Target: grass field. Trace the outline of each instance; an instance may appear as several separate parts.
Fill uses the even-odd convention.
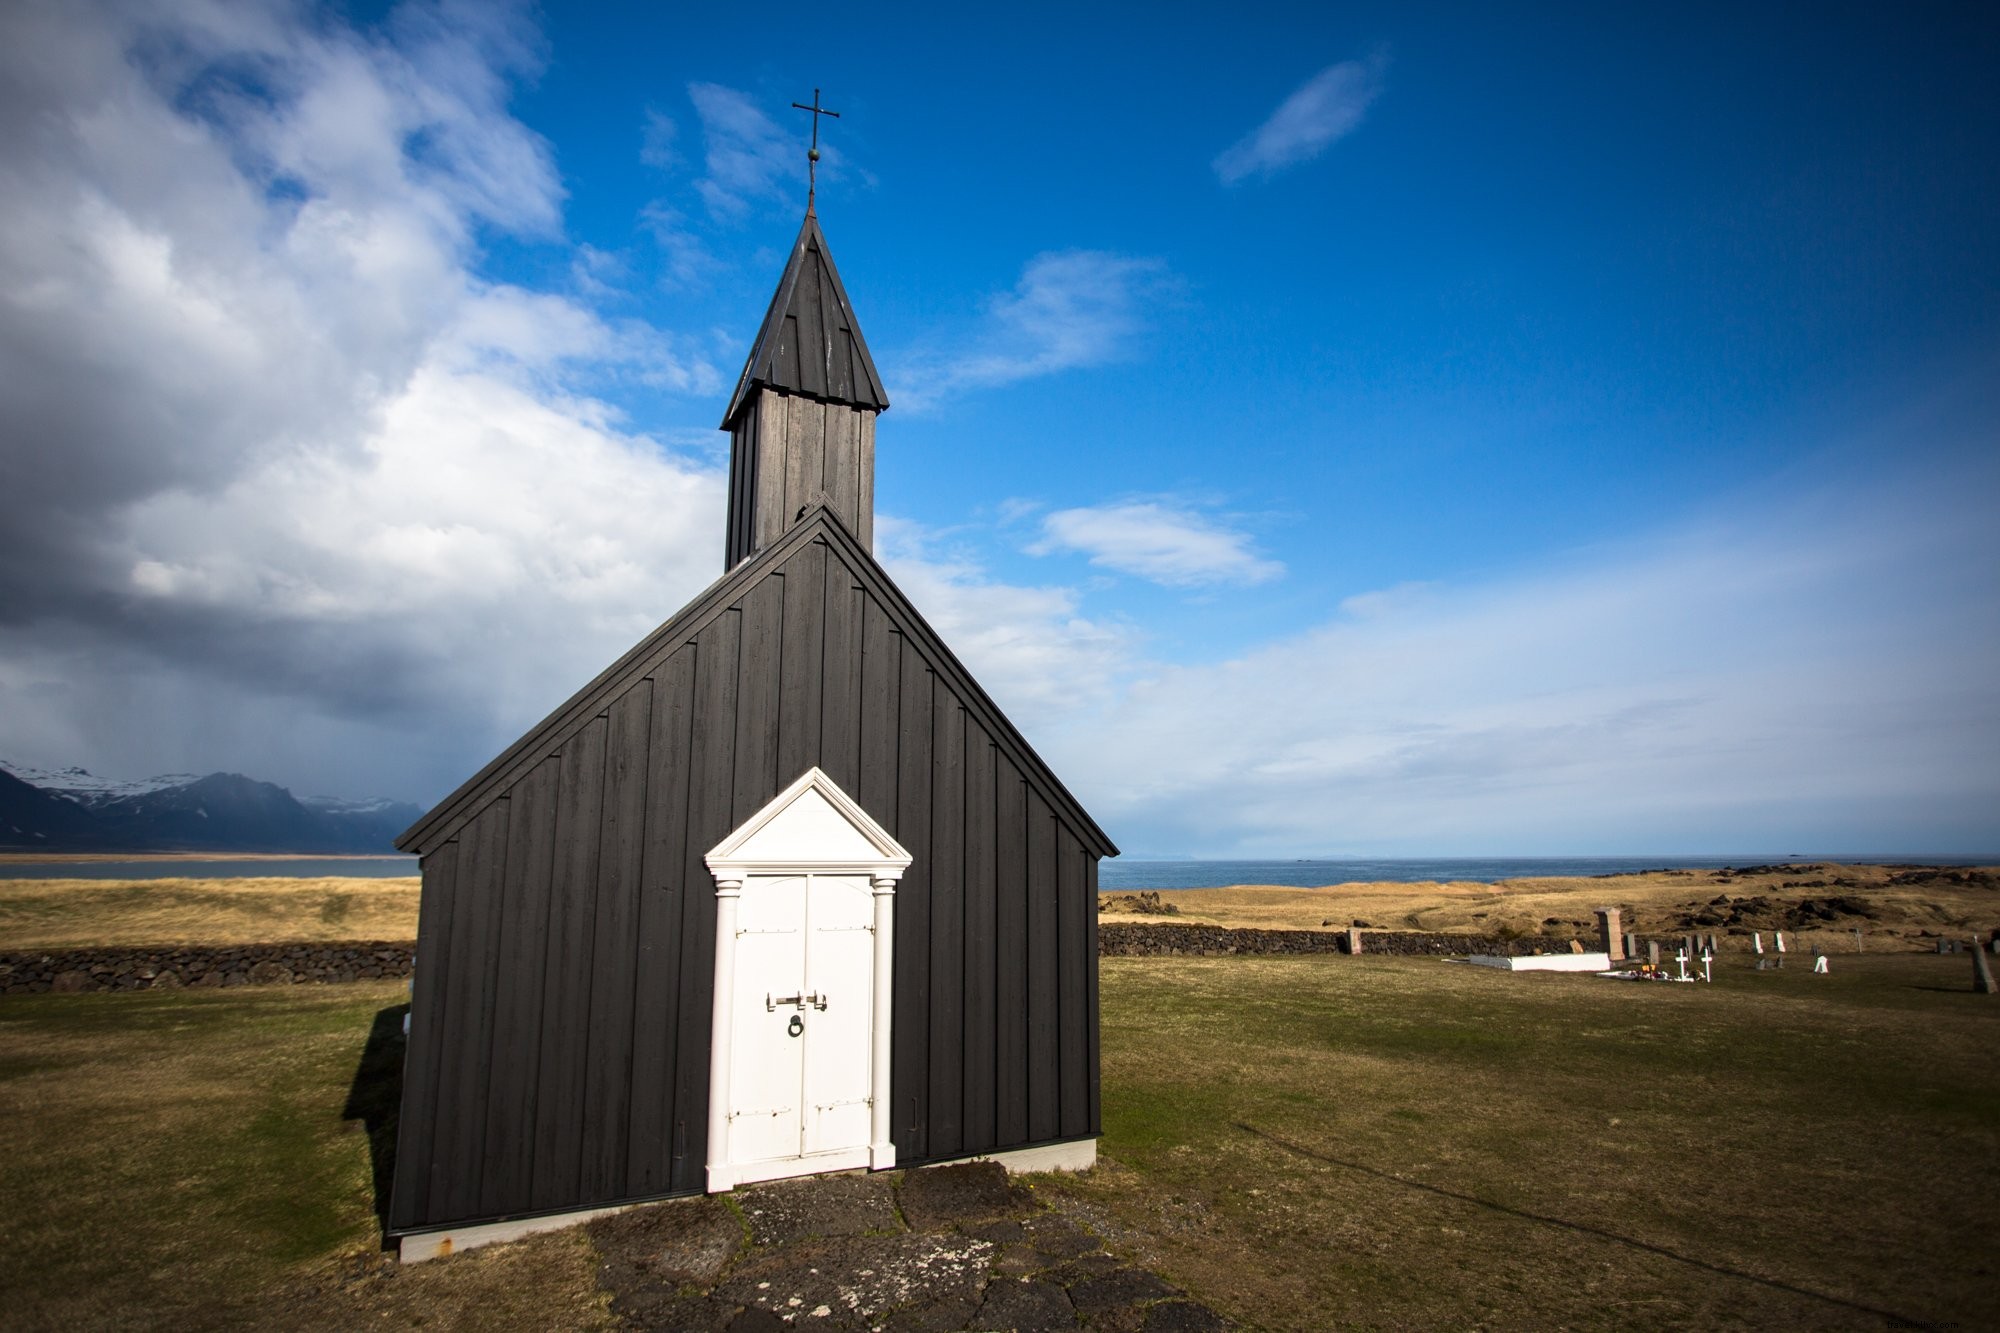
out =
[[[1498,883],[1353,883],[1308,889],[1255,885],[1169,892],[1161,898],[1178,910],[1173,920],[1238,927],[1313,929],[1361,924],[1382,929],[1595,939],[1594,910],[1620,907],[1625,930],[1667,937],[1688,931],[1719,934],[1727,947],[1750,948],[1750,932],[1782,930],[1805,947],[1819,944],[1830,952],[1852,952],[1856,928],[1878,945],[1906,945],[1940,935],[1989,937],[2000,924],[2000,869],[1982,868],[1919,868],[1814,863],[1737,871],[1665,870],[1600,878],[1515,879]],[[1100,893],[1101,908],[1128,920],[1156,919],[1137,909],[1136,890]]]
[[[19,950],[119,945],[222,944],[339,940],[408,940],[415,939],[419,881],[415,878],[282,878],[192,879],[166,878],[144,880],[0,879],[0,949]]]
[[[1904,1322],[1972,1328],[2000,1325],[1991,1180],[2000,1154],[2000,999],[1971,995],[1966,958],[1903,954],[1838,959],[1830,976],[1728,968],[1707,988],[1491,971],[1417,958],[1111,959],[1103,963],[1105,1164],[1089,1176],[1040,1183],[1113,1239],[1250,1327],[1274,1328],[1888,1327]],[[604,1322],[589,1242],[577,1231],[398,1270],[377,1249],[371,1150],[392,1101],[400,984],[10,998],[0,1002],[0,1276],[7,1328],[190,1326],[580,1328]]]
[[[1361,921],[1380,929],[1591,938],[1593,909],[1619,905],[1627,930],[1670,936],[1686,930],[1712,931],[1746,949],[1750,930],[1784,929],[1804,947],[1819,944],[1833,952],[1852,951],[1857,926],[1879,947],[1906,946],[1940,935],[1985,937],[2000,926],[2000,873],[1992,869],[1935,871],[1825,864],[1748,874],[1701,871],[1664,871],[1599,879],[1525,879],[1499,883],[1369,883],[1309,889],[1255,886],[1175,891],[1164,897],[1180,910],[1173,920],[1233,926],[1315,929]],[[415,878],[248,878],[125,880],[55,879],[0,880],[0,949],[45,949],[120,944],[219,944],[333,940],[409,940],[416,934],[418,882]],[[1106,910],[1122,920],[1155,920],[1132,910],[1132,893],[1100,894]]]

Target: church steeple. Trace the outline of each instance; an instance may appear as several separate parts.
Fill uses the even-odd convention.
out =
[[[812,506],[825,502],[865,546],[872,549],[874,421],[889,403],[815,214],[808,212],[720,427],[733,434],[726,562],[729,568],[771,543]]]

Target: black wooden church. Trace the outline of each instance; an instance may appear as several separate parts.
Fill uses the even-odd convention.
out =
[[[409,1259],[565,1222],[595,1210],[781,1176],[995,1156],[1020,1167],[1087,1165],[1099,1131],[1096,863],[1116,849],[871,555],[875,419],[889,404],[811,205],[721,427],[732,434],[726,574],[411,827],[397,845],[422,857],[419,947],[389,1224]]]

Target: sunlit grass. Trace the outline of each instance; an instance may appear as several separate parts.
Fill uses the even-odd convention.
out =
[[[36,879],[0,880],[0,950],[52,949],[106,945],[224,944],[335,940],[408,940],[416,938],[418,879],[295,878],[169,879],[142,880]]]
[[[1975,1184],[2000,1163],[2000,1004],[1972,993],[1965,959],[1904,955],[1841,960],[1829,976],[1727,969],[1714,987],[1615,982],[1590,977],[1499,973],[1425,959],[1110,959],[1103,962],[1105,1168],[1065,1189],[1130,1233],[1130,1243],[1232,1315],[1258,1327],[1610,1327],[1640,1317],[1676,1326],[1881,1327],[1882,1312],[1973,1327],[1996,1322],[1990,1194]]]

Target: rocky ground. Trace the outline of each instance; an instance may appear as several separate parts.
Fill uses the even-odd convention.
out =
[[[748,1187],[731,1195],[672,1201],[598,1220],[588,1230],[600,1257],[599,1287],[611,1294],[611,1311],[630,1328],[755,1333],[796,1328],[921,1333],[955,1330],[1102,1330],[1108,1333],[1208,1333],[1228,1326],[1219,1316],[1155,1274],[1108,1254],[1090,1228],[1046,1205],[996,1163],[974,1163],[901,1172],[815,1177]]]

